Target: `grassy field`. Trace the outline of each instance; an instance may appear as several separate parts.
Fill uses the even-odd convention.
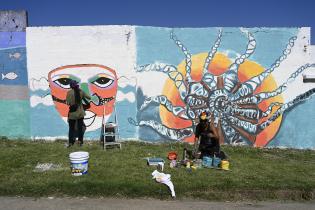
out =
[[[179,143],[167,144],[152,144],[137,142],[129,142],[123,143],[122,150],[114,149],[103,151],[101,147],[97,142],[85,144],[83,147],[75,146],[71,148],[65,148],[65,142],[60,141],[52,142],[37,142],[22,140],[0,140],[0,195],[5,196],[69,196],[143,198],[171,199],[170,194],[167,187],[152,180],[151,173],[156,169],[152,166],[147,166],[145,157],[161,157],[166,160],[167,152],[174,150],[182,154],[184,145]],[[200,169],[189,171],[185,168],[170,168],[167,160],[164,172],[171,174],[175,188],[177,199],[196,198],[210,200],[268,200],[272,199],[283,200],[315,200],[315,151],[303,150],[259,149],[255,148],[223,146],[223,150],[228,154],[230,161],[230,171],[226,171],[211,169]],[[90,154],[88,175],[77,177],[71,176],[68,154],[75,151],[88,151]],[[61,165],[58,171],[35,172],[35,168],[38,163],[52,163]]]

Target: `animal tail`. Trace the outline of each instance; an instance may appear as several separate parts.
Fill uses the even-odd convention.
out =
[[[5,77],[5,76],[2,72],[1,74],[2,78],[3,81]]]

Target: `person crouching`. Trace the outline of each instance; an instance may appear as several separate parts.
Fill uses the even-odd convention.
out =
[[[215,155],[219,155],[220,153],[220,145],[218,136],[215,133],[211,127],[210,123],[208,119],[208,115],[205,111],[200,114],[199,120],[200,120],[196,127],[195,134],[195,145],[197,146],[199,142],[199,146],[198,149],[201,153],[199,158],[202,159],[204,155],[205,156],[209,156],[213,157]]]

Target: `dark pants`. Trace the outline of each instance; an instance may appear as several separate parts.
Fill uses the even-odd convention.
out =
[[[77,136],[80,143],[81,144],[83,144],[83,134],[84,136],[83,127],[84,125],[83,118],[77,120],[73,120],[69,119],[68,121],[69,125],[69,145],[75,143],[75,139]]]
[[[215,146],[211,145],[201,145],[203,144],[199,145],[199,150],[201,153],[201,157],[199,158],[202,158],[204,156],[208,156],[213,157],[214,155],[218,156],[220,152],[220,146],[216,145]]]

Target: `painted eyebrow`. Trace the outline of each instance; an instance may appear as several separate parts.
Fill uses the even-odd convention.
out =
[[[52,78],[52,80],[63,78],[67,78],[75,80],[79,82],[81,81],[81,79],[71,74],[57,74],[59,75],[54,75]]]
[[[52,79],[57,78],[70,78],[70,75],[68,74],[60,74],[52,76]]]
[[[91,82],[101,77],[105,77],[110,79],[115,80],[115,77],[112,75],[104,73],[100,73],[90,78],[89,81]]]
[[[96,76],[105,76],[110,78],[111,79],[115,80],[115,76],[109,72],[110,73],[100,73]]]

